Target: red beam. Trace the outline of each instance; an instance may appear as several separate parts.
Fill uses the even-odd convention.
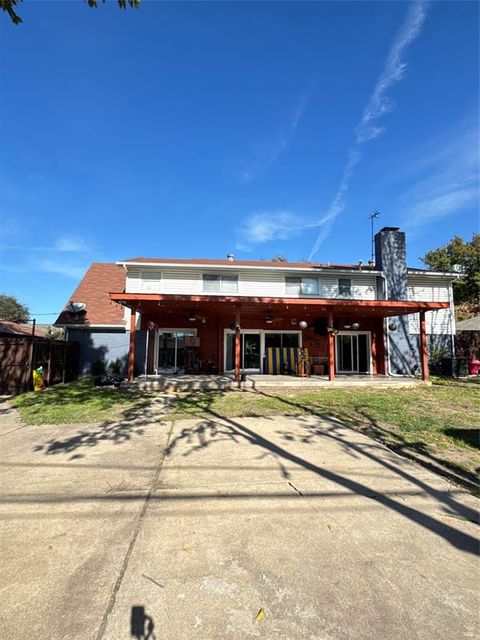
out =
[[[134,379],[135,367],[135,347],[136,325],[136,313],[134,309],[132,309],[130,320],[130,336],[128,358],[128,379],[131,383]]]
[[[383,319],[379,319],[377,333],[378,337],[377,350],[377,374],[384,375],[386,374],[386,361],[385,357],[386,353],[385,346],[385,324]]]
[[[420,336],[421,358],[422,380],[427,381],[429,377],[428,361],[427,344],[426,323],[425,312],[421,310],[420,315]]]
[[[240,307],[236,306],[236,312],[235,319],[236,317],[235,336],[235,379],[237,382],[240,381],[240,341],[241,337],[240,330]]]
[[[333,381],[335,377],[335,335],[332,331],[328,331],[328,346],[329,368],[329,380]],[[329,312],[328,317],[328,327],[333,329],[333,312]]]
[[[440,309],[450,307],[448,302],[370,300],[350,300],[302,298],[280,298],[233,296],[189,295],[129,293],[110,293],[111,300],[127,306],[129,302],[180,302],[195,303],[248,304],[256,306],[261,304],[268,305],[272,304],[294,306],[300,305],[312,307],[325,307],[325,310],[357,312],[365,310],[372,311],[392,310],[398,314]]]

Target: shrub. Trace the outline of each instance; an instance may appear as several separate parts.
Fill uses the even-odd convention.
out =
[[[112,361],[108,364],[108,373],[112,375],[120,375],[122,371],[122,365],[121,360],[117,358],[116,360]]]
[[[106,366],[104,360],[99,358],[92,363],[91,368],[91,372],[92,376],[99,376],[105,374],[106,368]]]

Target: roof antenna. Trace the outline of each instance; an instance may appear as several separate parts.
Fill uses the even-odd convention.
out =
[[[375,256],[374,235],[374,219],[376,219],[379,217],[380,213],[378,210],[374,210],[372,214],[369,217],[369,218],[371,222],[371,261],[372,265],[375,264]]]

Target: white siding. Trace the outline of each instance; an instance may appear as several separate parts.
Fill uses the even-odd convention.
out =
[[[193,295],[203,293],[203,273],[202,269],[162,267],[161,271],[158,267],[128,267],[126,293],[159,293]],[[297,272],[259,271],[243,271],[239,269],[238,274],[238,295],[245,296],[274,297],[286,297],[285,277],[289,275],[295,277],[319,277],[319,296],[309,296],[288,294],[288,297],[339,298],[338,282],[339,276],[330,275],[302,274]],[[340,277],[352,279],[352,299],[372,300],[376,299],[376,277],[368,274],[351,276],[347,274]],[[213,273],[235,275],[232,271],[219,271],[205,270],[205,273]],[[214,292],[209,290],[208,295],[225,295],[224,291]]]
[[[433,301],[438,302],[448,302],[452,300],[451,291],[451,284],[437,281],[427,276],[423,277],[409,277],[407,290],[408,300],[429,302]],[[426,313],[426,328],[428,334],[441,335],[448,335],[455,332],[453,308],[431,311]],[[419,314],[409,314],[409,329],[411,334],[419,334]]]
[[[240,272],[239,277],[239,295],[248,296],[275,297],[281,297],[285,295],[284,278],[281,274],[270,272]]]
[[[442,335],[449,335],[454,332],[454,323],[452,310],[448,308],[449,309],[442,309],[426,312],[425,317],[427,334]],[[411,314],[408,316],[409,322],[409,332],[412,334],[419,334],[420,332],[419,314]]]
[[[158,293],[161,288],[161,279],[162,273],[158,270],[147,270],[149,271],[142,270],[141,275],[141,291],[149,293]]]
[[[142,290],[141,269],[136,267],[128,267],[126,282],[126,293],[140,293]]]
[[[201,271],[189,269],[163,269],[162,272],[161,293],[174,294],[182,295],[183,294],[191,295],[200,294],[202,291],[202,276]]]
[[[450,300],[449,295],[449,290],[450,286],[449,282],[440,282],[437,280],[433,280],[427,276],[423,278],[415,277],[409,277],[407,289],[408,300],[417,301],[434,301],[447,302]]]
[[[354,276],[350,278],[352,283],[352,299],[367,300],[376,300],[376,280],[374,276]],[[331,277],[320,277],[320,298],[339,298],[338,277],[329,276]],[[341,278],[348,278],[348,274],[347,276],[341,276]]]

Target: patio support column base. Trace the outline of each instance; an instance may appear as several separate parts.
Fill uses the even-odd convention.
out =
[[[329,370],[329,380],[332,381],[335,379],[335,336],[333,332],[333,313],[329,311],[328,318],[328,327],[332,329],[332,331],[328,331],[328,348]]]
[[[429,377],[427,346],[426,321],[425,315],[425,311],[420,311],[420,344],[421,358],[422,380],[427,381]]]
[[[136,328],[136,313],[135,309],[131,309],[130,326],[130,334],[128,358],[128,381],[133,383],[135,372],[135,350]]]

